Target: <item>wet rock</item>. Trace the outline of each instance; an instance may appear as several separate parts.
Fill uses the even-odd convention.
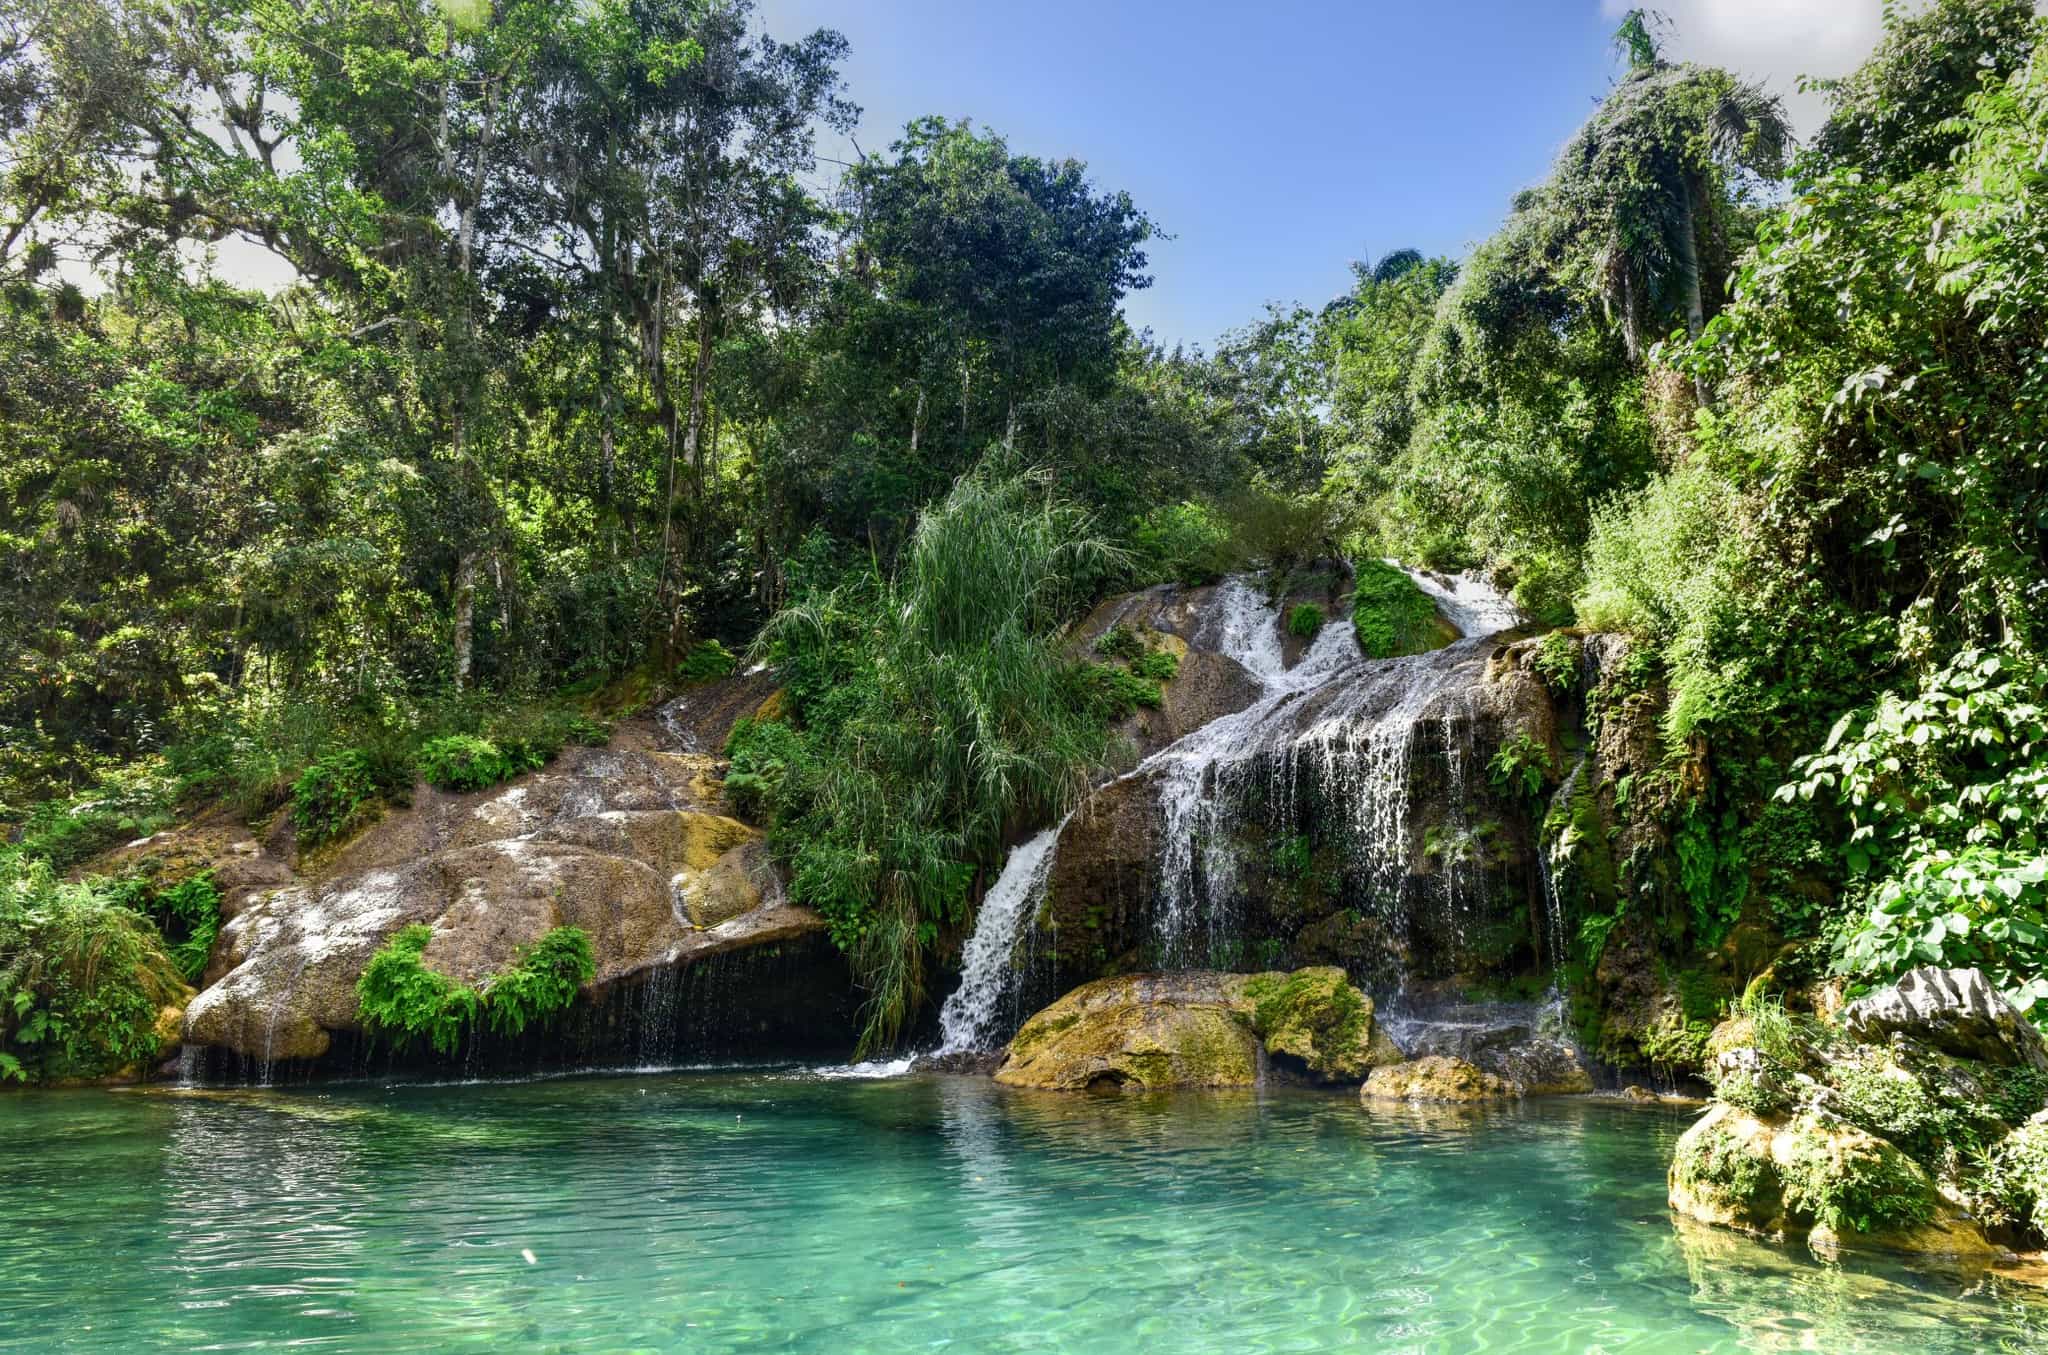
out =
[[[1475,1102],[1511,1099],[1521,1094],[1513,1084],[1462,1059],[1434,1054],[1408,1062],[1374,1068],[1361,1089],[1361,1099],[1368,1103],[1378,1101],[1433,1102]]]
[[[1377,1062],[1400,1057],[1375,1024],[1371,999],[1350,985],[1339,969],[1312,969],[1294,973],[1232,974],[1203,971],[1112,977],[1081,986],[1029,1019],[1012,1041],[995,1079],[1006,1085],[1066,1090],[1107,1087],[1161,1088],[1248,1086],[1258,1082],[1265,1054],[1274,1055],[1318,1081],[1351,1081]]]
[[[1356,1081],[1374,1067],[1400,1061],[1402,1055],[1375,1020],[1373,1000],[1351,985],[1343,969],[1328,966],[1300,970],[1290,974],[1271,973],[1251,976],[1244,986],[1244,996],[1252,1005],[1252,1025],[1270,1054],[1297,1060],[1317,1081]]]
[[[1562,1035],[1559,1018],[1551,1011],[1507,1003],[1451,1005],[1429,1009],[1427,1015],[1388,1023],[1397,1042],[1411,1058],[1445,1057],[1474,1065],[1526,1095],[1584,1094],[1593,1090],[1593,1079],[1576,1047]]]
[[[1927,967],[1910,971],[1896,985],[1853,1002],[1843,1011],[1843,1027],[1854,1038],[1868,1042],[1882,1041],[1893,1035],[1904,1035],[1950,1055],[2000,1066],[2021,1066],[2048,1072],[2048,1049],[2044,1049],[2042,1037],[1978,970]]]
[[[1951,1256],[1987,1256],[1995,1250],[1979,1228],[1939,1192],[1929,1174],[1890,1143],[1835,1117],[1811,1111],[1794,1116],[1759,1116],[1733,1104],[1717,1103],[1679,1139],[1668,1179],[1669,1203],[1679,1214],[1708,1223],[1773,1237],[1802,1233],[1821,1250],[1863,1249]]]
[[[994,1080],[1003,1085],[1061,1090],[1121,1088],[1148,1089],[1253,1086],[1259,1072],[1259,1042],[1249,1023],[1242,976],[1200,973],[1121,976],[1084,985],[1028,1020],[1014,1038]]]

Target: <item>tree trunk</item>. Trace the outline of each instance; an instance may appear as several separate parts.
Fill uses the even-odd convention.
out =
[[[1704,314],[1695,210],[1692,190],[1689,184],[1682,191],[1682,212],[1678,238],[1679,263],[1683,276],[1688,335],[1696,341],[1704,330]],[[1702,408],[1711,408],[1709,394],[1703,377],[1695,374],[1693,379],[1696,395]]]
[[[454,688],[459,692],[468,688],[472,671],[474,612],[478,557],[474,551],[468,551],[460,555],[454,581]]]
[[[685,457],[691,468],[694,500],[702,500],[704,479],[703,436],[709,379],[716,325],[714,308],[700,303],[696,354],[693,366],[684,447]]]

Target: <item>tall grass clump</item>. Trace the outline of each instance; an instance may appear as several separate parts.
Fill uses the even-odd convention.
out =
[[[866,989],[862,1050],[891,1045],[923,995],[925,953],[941,926],[962,924],[977,875],[997,861],[1008,829],[1060,815],[1082,796],[1111,747],[1097,684],[1054,643],[1057,627],[1083,599],[1083,583],[1125,563],[1097,534],[1089,516],[1055,496],[1044,473],[985,466],[965,476],[923,515],[893,578],[868,577],[800,602],[772,618],[757,644],[783,676],[800,741],[775,724],[748,723],[734,734],[733,765],[770,817],[771,843],[791,868],[794,897],[823,913]]]

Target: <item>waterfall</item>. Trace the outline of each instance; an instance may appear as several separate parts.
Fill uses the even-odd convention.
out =
[[[941,1055],[983,1051],[1013,976],[1012,958],[1020,930],[1042,893],[1062,823],[1043,831],[1012,850],[1002,872],[982,902],[974,930],[963,952],[963,970],[960,984],[944,1003],[941,1013]]]
[[[1397,911],[1410,867],[1409,783],[1416,745],[1430,715],[1456,806],[1473,761],[1470,710],[1444,698],[1471,685],[1484,660],[1483,639],[1519,622],[1513,604],[1479,580],[1408,572],[1464,637],[1443,650],[1384,661],[1364,656],[1347,620],[1326,623],[1293,668],[1284,663],[1281,606],[1244,575],[1225,579],[1195,629],[1195,645],[1232,657],[1259,682],[1260,693],[1248,707],[1209,722],[1140,762],[1117,782],[1143,780],[1156,796],[1160,844],[1151,928],[1161,968],[1230,967],[1239,957],[1230,906],[1239,861],[1231,834],[1246,822],[1248,803],[1262,800],[1269,825],[1293,824],[1306,796],[1337,810],[1347,866],[1377,912]],[[1060,828],[1053,828],[1015,849],[983,904],[964,953],[962,982],[941,1009],[942,1054],[976,1051],[998,1042],[1001,1002],[1016,986],[1015,952],[1053,867]],[[1455,862],[1440,873],[1439,897],[1452,925],[1480,870]]]

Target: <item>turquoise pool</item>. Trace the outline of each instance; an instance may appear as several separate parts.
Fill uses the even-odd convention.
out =
[[[1540,1102],[1476,1115],[1366,1111],[1351,1097],[1307,1092],[1095,1098],[1009,1092],[980,1079],[933,1076],[867,1080],[758,1068],[467,1085],[373,1085],[251,1093],[89,1092],[0,1096],[0,1351],[178,1350],[490,1351],[1107,1352],[1159,1351],[1684,1352],[1752,1350],[1970,1352],[2048,1348],[2048,1297],[2009,1283],[1914,1274],[1872,1263],[1828,1267],[1798,1253],[1675,1224],[1662,1204],[1662,1167],[1683,1115],[1587,1101]]]

